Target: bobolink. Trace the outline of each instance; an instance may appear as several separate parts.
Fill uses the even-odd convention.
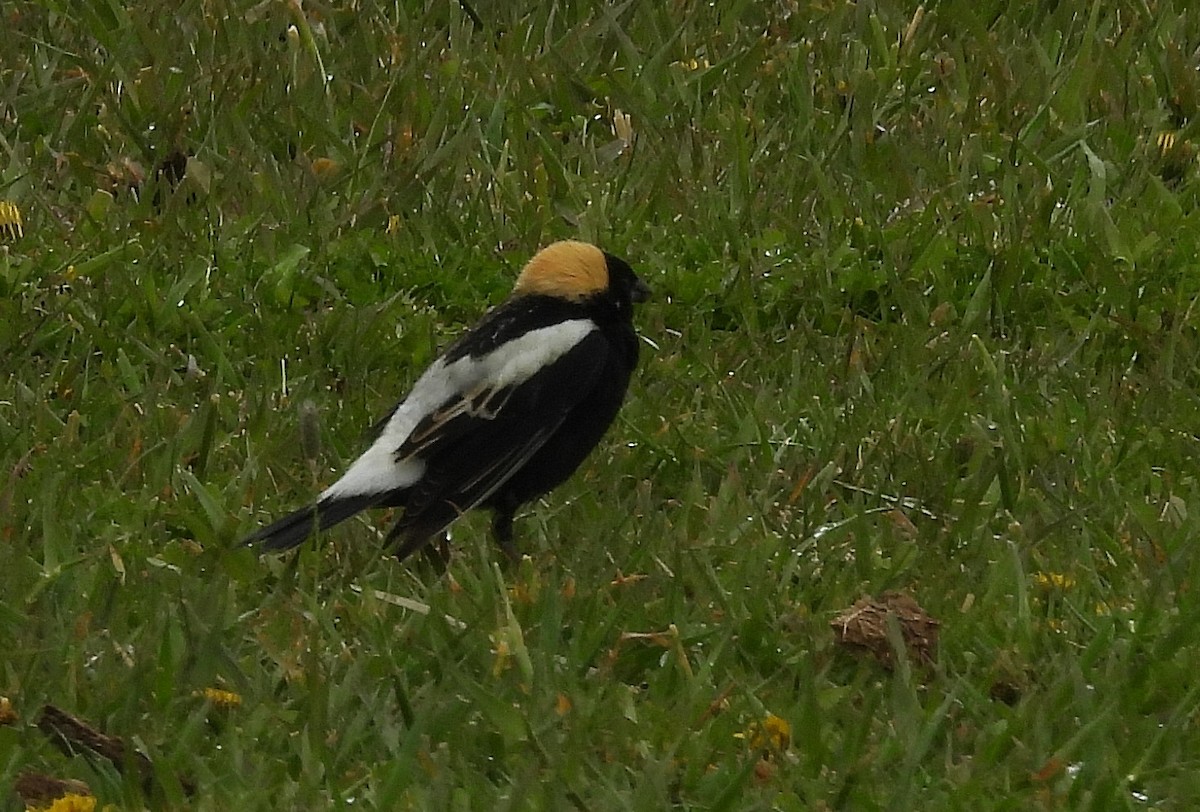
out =
[[[512,527],[515,510],[565,481],[598,443],[619,410],[638,359],[638,340],[632,324],[632,304],[646,299],[650,291],[626,262],[586,242],[562,241],[542,249],[524,267],[509,298],[445,351],[418,380],[409,394],[379,425],[376,440],[317,501],[252,534],[243,542],[274,551],[297,546],[316,530],[324,530],[372,506],[403,507],[403,515],[388,534],[387,543],[399,542],[395,555],[401,560],[426,545],[466,511],[479,505],[494,510],[494,536],[507,557],[517,558]]]

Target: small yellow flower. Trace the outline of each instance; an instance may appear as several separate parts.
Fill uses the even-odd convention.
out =
[[[785,719],[769,713],[763,723],[760,733],[762,739],[758,746],[770,746],[773,750],[783,751],[790,745],[790,725]]]
[[[54,800],[49,806],[27,807],[27,812],[94,812],[96,805],[96,800],[94,796],[70,793]]]
[[[1073,588],[1075,584],[1075,580],[1071,577],[1063,573],[1051,572],[1052,573],[1039,572],[1034,574],[1033,579],[1035,585],[1044,589],[1048,589],[1052,588],[1062,590],[1067,590]]]
[[[9,725],[14,724],[18,721],[19,717],[8,697],[0,696],[0,725]]]
[[[23,236],[23,221],[20,209],[13,203],[9,201],[0,201],[0,240],[6,240],[14,242]]]
[[[239,707],[242,703],[242,697],[237,693],[212,687],[208,687],[198,691],[196,691],[194,695],[211,703],[214,707],[226,710],[230,710]]]
[[[320,178],[326,178],[331,177],[339,172],[341,168],[341,164],[337,160],[326,157],[320,157],[313,160],[311,166],[313,174]]]
[[[790,724],[785,720],[769,712],[762,721],[751,724],[746,731],[734,735],[739,738],[748,740],[751,750],[766,750],[772,752],[784,752],[790,745]]]

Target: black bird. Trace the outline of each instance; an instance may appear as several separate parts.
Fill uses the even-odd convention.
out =
[[[377,439],[317,501],[255,532],[243,541],[266,550],[285,550],[371,506],[402,507],[405,511],[386,539],[401,560],[437,538],[463,513],[480,505],[494,511],[493,531],[500,547],[510,559],[518,558],[512,527],[516,509],[565,482],[598,443],[620,409],[638,358],[638,340],[632,322],[632,304],[646,300],[650,290],[625,261],[585,242],[561,241],[544,248],[531,259],[518,277],[512,295],[445,351],[418,380],[407,397],[379,424]]]

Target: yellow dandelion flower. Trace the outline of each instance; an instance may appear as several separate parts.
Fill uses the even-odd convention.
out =
[[[96,800],[95,796],[69,793],[54,800],[49,806],[27,807],[27,810],[36,810],[36,812],[94,812],[96,805]]]
[[[1051,589],[1068,590],[1074,587],[1075,581],[1072,577],[1063,573],[1051,572],[1049,573],[1043,572],[1034,573],[1033,580],[1036,586],[1045,589]]]
[[[790,737],[791,731],[789,722],[769,712],[761,722],[752,723],[745,731],[735,734],[735,737],[747,740],[752,750],[766,750],[772,752],[784,752],[790,745]]]
[[[20,209],[13,203],[9,201],[0,201],[0,240],[15,241],[23,236],[23,221]]]
[[[768,746],[772,749],[780,751],[785,750],[790,744],[790,724],[784,719],[773,714],[768,714],[759,733],[761,740],[757,746]]]
[[[311,168],[314,175],[321,178],[331,177],[340,171],[341,165],[337,160],[326,157],[319,157],[312,161]]]
[[[237,708],[242,704],[242,697],[238,694],[234,692],[212,687],[208,687],[198,691],[196,691],[194,695],[209,702],[215,707],[226,710]]]

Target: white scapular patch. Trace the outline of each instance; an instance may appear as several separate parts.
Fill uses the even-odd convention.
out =
[[[321,500],[368,494],[376,494],[411,486],[420,480],[427,466],[418,456],[398,461],[396,455],[416,427],[431,413],[457,398],[518,385],[564,355],[598,327],[589,319],[576,319],[533,330],[503,344],[482,357],[463,357],[448,365],[440,357],[418,380],[408,396],[392,415],[373,445],[357,459],[343,476],[320,495]]]

